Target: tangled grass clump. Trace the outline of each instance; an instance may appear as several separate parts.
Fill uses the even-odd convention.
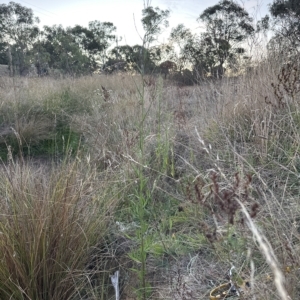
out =
[[[2,165],[0,173],[1,180],[0,189],[1,200],[0,233],[0,251],[2,255],[0,262],[0,299],[29,299],[76,299],[79,295],[83,296],[90,288],[89,279],[92,275],[91,271],[86,268],[89,262],[89,254],[93,246],[103,244],[104,237],[107,233],[108,215],[113,212],[115,203],[104,200],[95,185],[95,173],[85,165],[84,170],[78,162],[66,162],[61,166],[51,166],[48,173],[41,167],[35,168],[28,165],[19,165],[11,160],[8,166]]]

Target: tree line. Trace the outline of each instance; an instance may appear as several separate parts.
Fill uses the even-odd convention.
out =
[[[88,27],[77,25],[65,28],[61,25],[45,26],[41,29],[38,25],[39,21],[31,9],[14,2],[0,5],[0,64],[8,64],[11,75],[27,75],[33,66],[39,76],[47,75],[51,70],[56,69],[62,73],[74,76],[89,74],[98,71],[109,73],[116,71],[128,71],[132,70],[146,74],[160,72],[166,76],[172,69],[176,69],[177,76],[190,75],[222,77],[227,68],[234,70],[242,63],[250,60],[249,49],[244,48],[247,43],[254,44],[272,28],[274,32],[268,46],[269,51],[280,51],[284,49],[290,53],[298,54],[300,41],[300,7],[297,0],[274,0],[269,9],[271,17],[267,15],[256,23],[246,10],[236,2],[231,0],[222,0],[218,3],[204,10],[197,19],[203,26],[204,30],[196,34],[182,24],[172,29],[167,44],[157,44],[158,37],[163,29],[168,27],[169,10],[163,10],[149,6],[142,10],[142,23],[144,31],[140,45],[126,45],[118,46],[120,41],[117,36],[117,29],[112,22],[101,22],[97,20],[89,22]]]

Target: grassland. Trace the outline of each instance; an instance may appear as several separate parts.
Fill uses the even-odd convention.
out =
[[[114,291],[109,276],[119,269],[121,299],[209,299],[209,293],[213,288],[229,281],[228,271],[234,265],[237,274],[232,280],[237,286],[246,280],[251,283],[239,299],[298,299],[300,292],[299,276],[300,250],[299,156],[300,96],[299,80],[300,70],[296,64],[280,64],[266,59],[250,73],[220,80],[208,80],[190,87],[180,87],[167,80],[123,74],[108,76],[93,76],[74,79],[28,78],[12,78],[0,77],[0,195],[1,199],[0,232],[0,299],[114,299]]]

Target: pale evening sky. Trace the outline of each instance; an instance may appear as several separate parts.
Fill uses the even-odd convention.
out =
[[[123,38],[121,44],[140,44],[140,40],[137,31],[141,34],[143,34],[140,20],[144,2],[143,0],[14,0],[14,1],[33,10],[35,15],[39,17],[41,26],[48,25],[61,24],[65,27],[69,26],[80,25],[87,27],[90,21],[98,20],[102,22],[112,22],[117,28],[117,35]],[[170,25],[168,30],[161,36],[160,42],[166,41],[171,28],[176,26],[181,23],[195,32],[199,30],[201,26],[196,20],[206,7],[215,5],[220,0],[152,0],[150,5],[154,7],[158,6],[161,9],[167,9],[171,10],[169,21]],[[268,5],[274,0],[239,0],[238,2],[247,9],[252,17],[259,19],[268,13]],[[0,0],[0,3],[8,4],[11,0]]]

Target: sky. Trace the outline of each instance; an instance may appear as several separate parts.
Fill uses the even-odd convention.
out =
[[[151,2],[151,6],[158,7],[163,10],[168,9],[171,11],[169,19],[169,28],[160,36],[160,42],[166,42],[171,29],[182,23],[194,32],[201,31],[201,26],[196,20],[199,16],[207,7],[215,5],[220,0],[150,0],[146,1],[140,0],[12,0],[18,3],[33,10],[35,16],[38,16],[40,20],[40,26],[49,25],[60,24],[65,27],[69,26],[80,25],[87,27],[90,21],[111,22],[117,27],[117,35],[123,39],[118,45],[125,44],[133,45],[142,43],[140,37],[143,33],[142,27],[140,21],[142,17],[141,12],[144,7],[144,2]],[[254,19],[259,19],[268,13],[268,5],[274,0],[237,0],[249,13]],[[8,4],[11,0],[0,0],[0,4]]]

